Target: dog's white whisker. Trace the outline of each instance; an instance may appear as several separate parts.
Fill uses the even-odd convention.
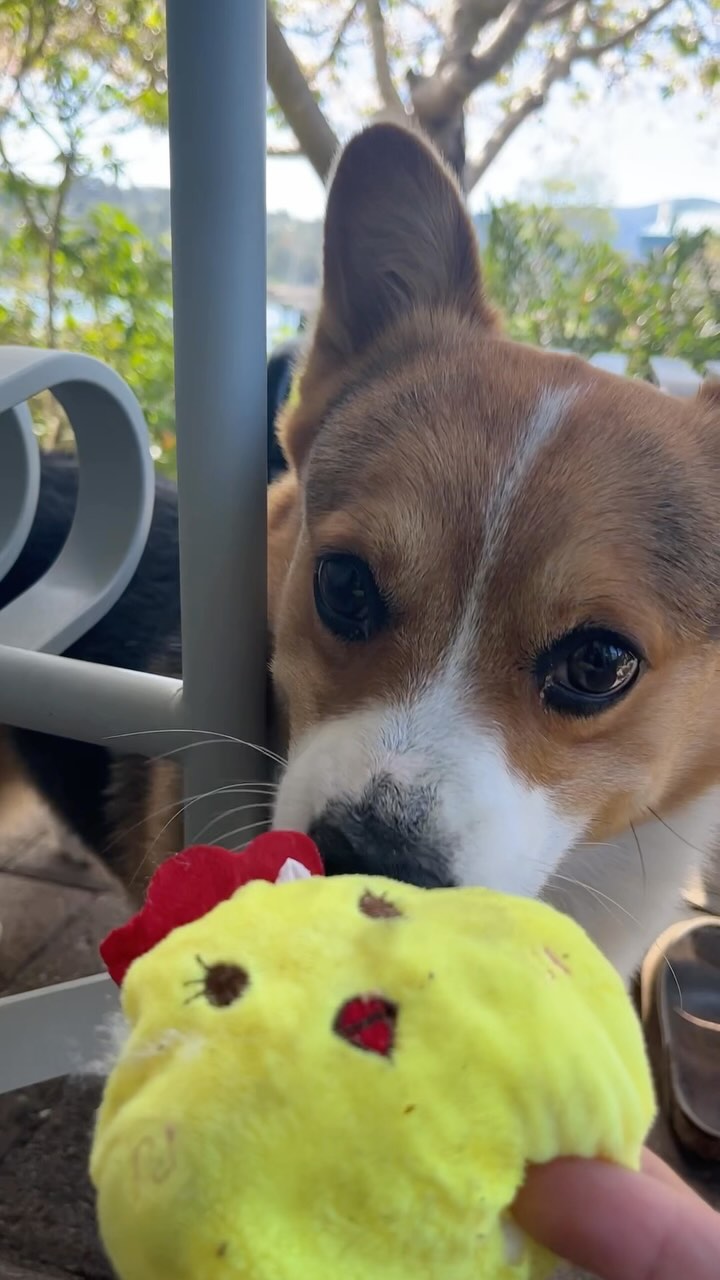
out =
[[[584,889],[593,894],[597,899],[618,909],[635,925],[642,929],[641,921],[616,901],[594,887],[572,877],[565,876],[558,873],[551,873],[552,877]],[[683,998],[682,991],[677,974],[665,951],[656,940],[652,944],[653,948],[657,950],[671,973],[679,994],[681,1010],[683,1006]]]
[[[637,850],[641,868],[643,896],[647,891],[647,873],[641,843],[635,827],[631,821],[630,826]]]
[[[688,840],[668,823],[653,809],[647,806],[646,811],[653,817],[651,818],[659,823],[672,835],[690,850],[704,857],[707,851],[700,848]]]
[[[226,784],[211,791],[184,797],[182,804],[184,808],[190,804],[222,794],[252,795],[256,794],[260,796],[270,795],[274,797],[275,789],[270,790],[270,784],[259,784],[253,781]],[[143,818],[132,824],[125,825],[117,831],[116,835],[103,846],[103,853],[108,852],[116,845],[128,836],[154,818],[179,805],[179,798],[175,798],[143,814]]]
[[[218,837],[218,841],[224,845],[233,837],[251,831],[255,831],[259,828],[268,828],[270,824],[270,819],[262,819],[222,833],[222,835]],[[233,849],[235,853],[239,849]]]
[[[189,800],[185,800],[170,817],[157,834],[144,855],[130,880],[130,884],[134,883],[139,873],[146,864],[161,837],[177,818],[194,804],[206,799],[210,799],[219,794],[225,793],[233,788],[214,788],[206,793],[201,793]]]
[[[231,735],[208,729],[197,729],[181,727],[170,727],[126,732],[119,734],[106,735],[104,741],[120,740],[138,737],[145,737],[163,734],[180,733],[192,734],[214,740],[219,743],[226,742],[255,751],[283,767],[287,766],[288,761],[271,750],[260,745]]]
[[[591,841],[583,840],[583,846],[586,848],[604,848],[617,850],[621,850],[623,846],[619,842],[596,841]]]
[[[614,900],[593,886],[573,877],[563,875],[557,872],[550,872],[549,880],[565,882],[569,885],[582,889],[591,895],[613,918],[618,919],[612,908],[617,908],[637,926],[640,922]]]
[[[154,761],[166,760],[203,746],[226,745],[223,743],[218,744],[217,739],[213,738],[203,738],[152,756],[147,759]],[[272,787],[276,789],[278,784],[268,779],[261,784]]]
[[[612,907],[616,908],[632,922],[639,926],[641,922],[632,913],[628,911],[617,901],[594,886],[586,883],[574,877],[567,876],[557,872],[550,872],[552,878],[560,880],[576,886],[594,894],[600,900]]]
[[[198,840],[215,826],[216,823],[223,822],[235,814],[254,809],[267,809],[272,810],[273,806],[268,802],[257,801],[225,810],[207,823],[195,835]],[[229,832],[231,836],[235,832]]]

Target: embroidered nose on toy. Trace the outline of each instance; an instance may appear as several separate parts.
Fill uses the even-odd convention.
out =
[[[394,1046],[398,1009],[394,1003],[378,995],[353,996],[340,1009],[336,1017],[333,1028],[336,1034],[359,1049],[386,1057],[391,1057]]]

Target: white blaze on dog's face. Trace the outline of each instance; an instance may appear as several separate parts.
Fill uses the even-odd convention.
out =
[[[328,203],[323,303],[296,404],[289,409],[281,431],[292,473],[270,491],[270,609],[274,640],[274,676],[288,715],[291,759],[279,793],[275,825],[311,830],[331,872],[371,870],[429,885],[458,882],[535,895],[566,852],[580,840],[605,841],[655,810],[666,812],[706,791],[719,773],[718,626],[720,619],[720,404],[713,390],[689,404],[593,369],[580,360],[523,347],[502,337],[483,298],[473,232],[454,184],[422,142],[394,126],[375,126],[350,144],[339,164]]]

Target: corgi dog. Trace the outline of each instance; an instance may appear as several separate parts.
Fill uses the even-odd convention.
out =
[[[397,125],[374,124],[350,142],[338,161],[328,196],[321,306],[294,388],[280,415],[279,438],[286,465],[269,442],[270,471],[282,472],[269,488],[269,638],[272,693],[289,761],[279,781],[273,824],[311,833],[330,873],[382,874],[426,886],[473,885],[548,899],[577,919],[628,979],[657,935],[679,913],[683,888],[713,848],[720,819],[720,385],[707,384],[694,401],[674,399],[643,382],[612,376],[575,357],[536,350],[509,339],[485,294],[476,237],[456,182],[423,138]],[[17,732],[14,745],[45,796],[125,882],[140,890],[159,859],[182,844],[180,825],[167,820],[180,794],[177,771],[169,762],[113,761],[101,747]],[[178,675],[180,665],[175,493],[162,485],[148,546],[125,596],[73,650],[76,657]],[[66,463],[48,459],[47,496],[17,590],[34,577],[62,535],[54,507],[70,519]],[[289,351],[267,370],[271,402],[287,398]]]
[[[290,760],[279,785],[274,824],[311,833],[330,873],[380,873],[426,886],[475,885],[547,899],[576,918],[627,978],[680,907],[683,886],[712,849],[720,816],[720,384],[706,384],[694,401],[678,400],[643,382],[612,376],[573,356],[544,352],[509,340],[485,295],[476,237],[454,179],[422,138],[398,126],[378,123],[352,140],[339,159],[327,199],[321,308],[295,391],[281,417],[279,435],[289,468],[269,492],[269,604],[273,682],[286,722]]]

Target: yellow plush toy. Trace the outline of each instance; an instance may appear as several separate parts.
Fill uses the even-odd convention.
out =
[[[306,838],[274,833],[241,854],[192,849],[160,868],[142,914],[103,945],[107,966],[122,983],[122,1002],[131,1032],[107,1084],[96,1127],[91,1164],[103,1242],[120,1280],[535,1280],[551,1271],[553,1260],[514,1226],[509,1211],[528,1165],[567,1155],[600,1157],[634,1167],[654,1112],[653,1095],[639,1027],[620,979],[575,923],[546,906],[478,889],[423,890],[382,879],[352,876],[328,879]]]

